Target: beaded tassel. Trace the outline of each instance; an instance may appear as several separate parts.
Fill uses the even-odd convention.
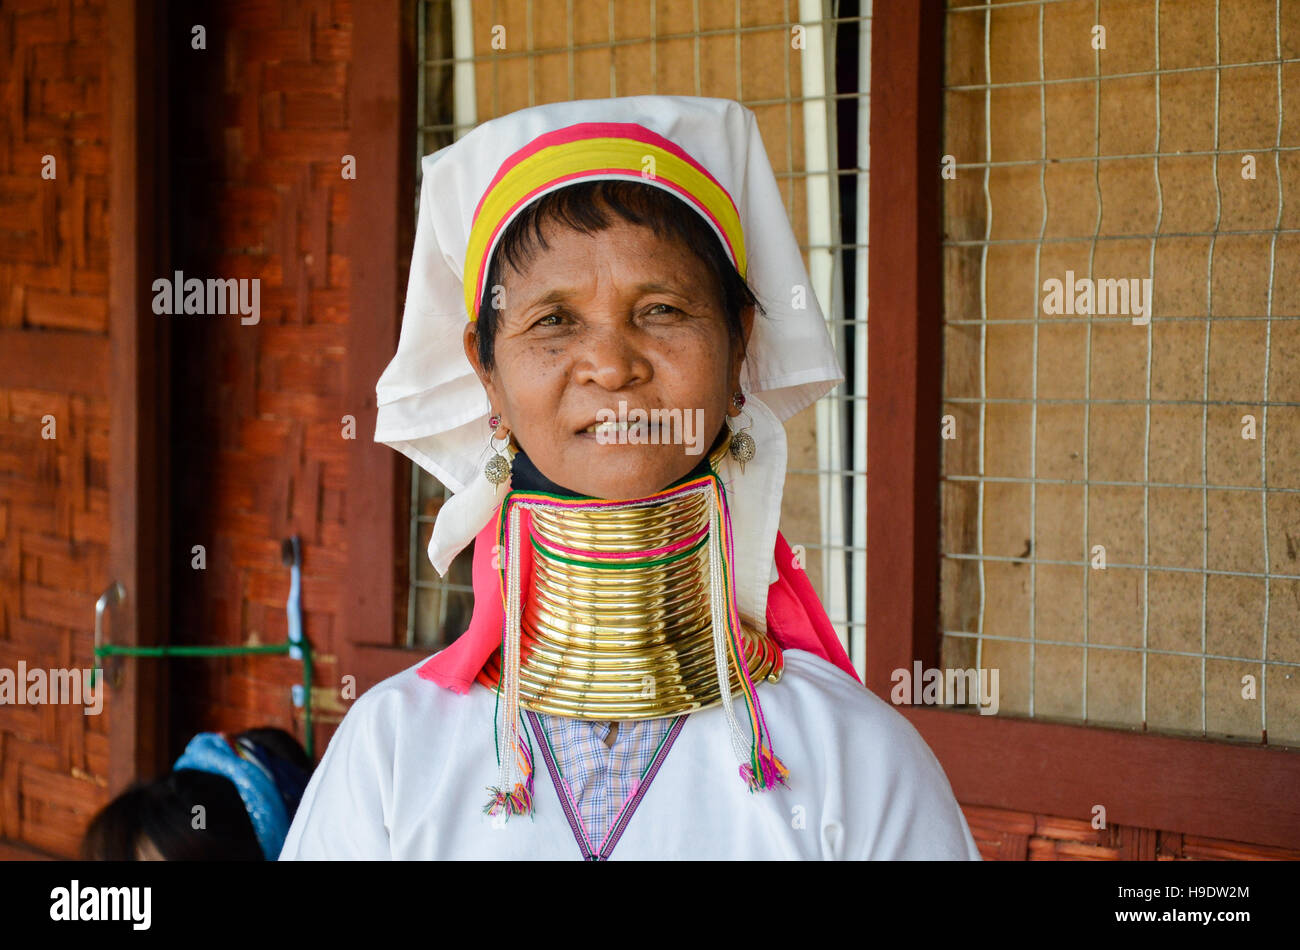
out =
[[[518,545],[520,506],[509,495],[501,508],[508,526],[506,553],[506,610],[503,634],[501,681],[498,685],[498,709],[504,692],[505,750],[516,749],[516,756],[501,752],[502,742],[497,742],[498,784],[488,790],[493,794],[483,811],[490,816],[503,812],[507,820],[511,815],[532,813],[533,768],[531,750],[524,746],[519,729],[521,718],[519,698],[519,659],[521,632],[521,617]]]
[[[522,781],[515,782],[511,791],[506,791],[510,786],[504,783],[509,780],[499,780],[499,784],[488,789],[492,796],[482,810],[488,815],[504,814],[506,821],[511,815],[530,814],[532,810],[533,784],[533,772],[531,748],[525,748],[522,739],[518,739],[516,743],[517,755],[516,760],[523,776]],[[502,757],[498,755],[499,764]]]

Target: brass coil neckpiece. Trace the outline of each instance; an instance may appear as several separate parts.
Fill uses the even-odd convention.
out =
[[[697,494],[631,508],[611,509],[534,508],[530,511],[533,535],[519,540],[533,547],[532,590],[521,611],[520,702],[525,708],[545,714],[597,720],[636,720],[676,716],[719,704],[721,696],[714,656],[708,539],[710,498]],[[784,666],[780,648],[772,639],[743,621],[741,635],[751,681],[778,680]],[[618,569],[598,568],[554,555],[555,547],[624,554]],[[702,533],[703,537],[676,560],[635,556]],[[501,671],[501,648],[496,649],[478,679],[495,690]],[[728,451],[729,437],[724,437],[708,458],[715,472]],[[738,671],[729,663],[732,693],[741,689]]]

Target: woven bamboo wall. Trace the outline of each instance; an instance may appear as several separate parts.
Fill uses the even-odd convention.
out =
[[[961,13],[954,1],[947,17],[945,151],[959,163],[955,179],[945,180],[945,406],[960,434],[944,443],[942,627],[983,637],[944,637],[944,666],[1000,669],[1001,713],[1286,745],[1300,742],[1300,669],[1280,664],[1300,661],[1300,580],[1252,575],[1295,574],[1293,447],[1300,436],[1300,303],[1292,280],[1300,265],[1293,194],[1298,181],[1295,67],[1276,63],[1300,54],[1300,18],[1294,4],[1243,3],[1067,0]],[[1297,853],[1137,828],[1094,830],[1088,822],[967,807],[968,819],[986,857],[1112,859],[1299,858]],[[1044,313],[1042,282],[1070,270],[1083,277],[1153,277],[1151,326],[1133,326],[1129,315],[1071,319]],[[1267,449],[1240,434],[1245,413],[1266,424]],[[1267,694],[1244,696],[1242,676],[1266,677]],[[1106,548],[1107,570],[1087,565],[1098,543]],[[1251,153],[1258,176],[1243,177],[1241,158]],[[1097,24],[1106,29],[1104,50],[1090,44]]]
[[[37,345],[36,335],[47,331],[76,334],[75,342],[107,360],[108,202],[108,125],[104,4],[25,0],[0,7],[0,100],[6,103],[0,129],[0,347],[28,350],[33,358],[0,380],[0,668],[91,668],[93,605],[107,577],[109,416],[106,377],[101,368],[61,365],[58,347]],[[82,823],[107,786],[108,714],[87,716],[80,704],[10,705],[0,705],[0,838],[49,853],[69,854],[77,847]],[[41,178],[42,160],[46,154],[56,156],[56,179]],[[55,439],[42,438],[42,417],[55,417]]]
[[[1300,440],[1300,240],[1296,236],[1300,89],[1292,60],[1300,53],[1300,17],[1294,4],[1266,2],[1165,2],[1138,0],[1103,3],[1069,0],[961,13],[953,2],[949,24],[945,148],[963,167],[944,185],[946,256],[945,407],[961,434],[945,443],[943,629],[985,636],[945,639],[946,665],[973,666],[978,642],[983,666],[1001,669],[1001,712],[1188,734],[1262,740],[1287,745],[1300,744],[1300,573],[1293,536],[1299,484],[1293,463]],[[1151,326],[1134,326],[1128,316],[1074,318],[1046,313],[1042,283],[1070,272],[1087,278],[1152,278]],[[1094,24],[1106,28],[1106,49],[1091,46]],[[1255,438],[1242,438],[1246,415],[1259,427]],[[1245,154],[1255,161],[1255,178],[1242,175]],[[1255,678],[1257,697],[1243,694],[1245,676]],[[1108,568],[1088,563],[1103,545]]]

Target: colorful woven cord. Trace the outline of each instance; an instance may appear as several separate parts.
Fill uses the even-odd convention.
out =
[[[734,562],[733,535],[724,485],[715,474],[710,479],[714,484],[714,491],[723,522],[722,540],[725,545],[725,556],[720,558],[723,575],[723,589],[726,600],[727,641],[731,654],[731,659],[739,671],[750,720],[752,739],[749,764],[740,766],[740,774],[752,790],[766,790],[777,784],[786,784],[788,770],[772,750],[768,740],[766,723],[744,659],[740,638],[740,616],[731,569]]]

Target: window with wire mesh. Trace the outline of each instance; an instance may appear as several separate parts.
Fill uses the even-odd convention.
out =
[[[1300,392],[1300,202],[1300,124],[1287,108],[1300,100],[1300,6],[1277,2],[1037,0],[1006,4],[950,3],[946,12],[944,151],[945,296],[941,592],[944,667],[998,669],[998,714],[1300,746]]]
[[[486,119],[547,102],[645,94],[702,95],[737,99],[754,111],[848,382],[786,424],[789,453],[781,526],[856,662],[861,666],[865,625],[865,342],[867,78],[870,4],[770,0],[718,2],[695,0],[423,0],[419,6],[419,156],[448,144]],[[456,558],[446,578],[438,577],[426,554],[433,523],[448,491],[431,476],[413,466],[411,489],[411,572],[407,645],[439,650],[465,630],[472,608],[472,545]]]

